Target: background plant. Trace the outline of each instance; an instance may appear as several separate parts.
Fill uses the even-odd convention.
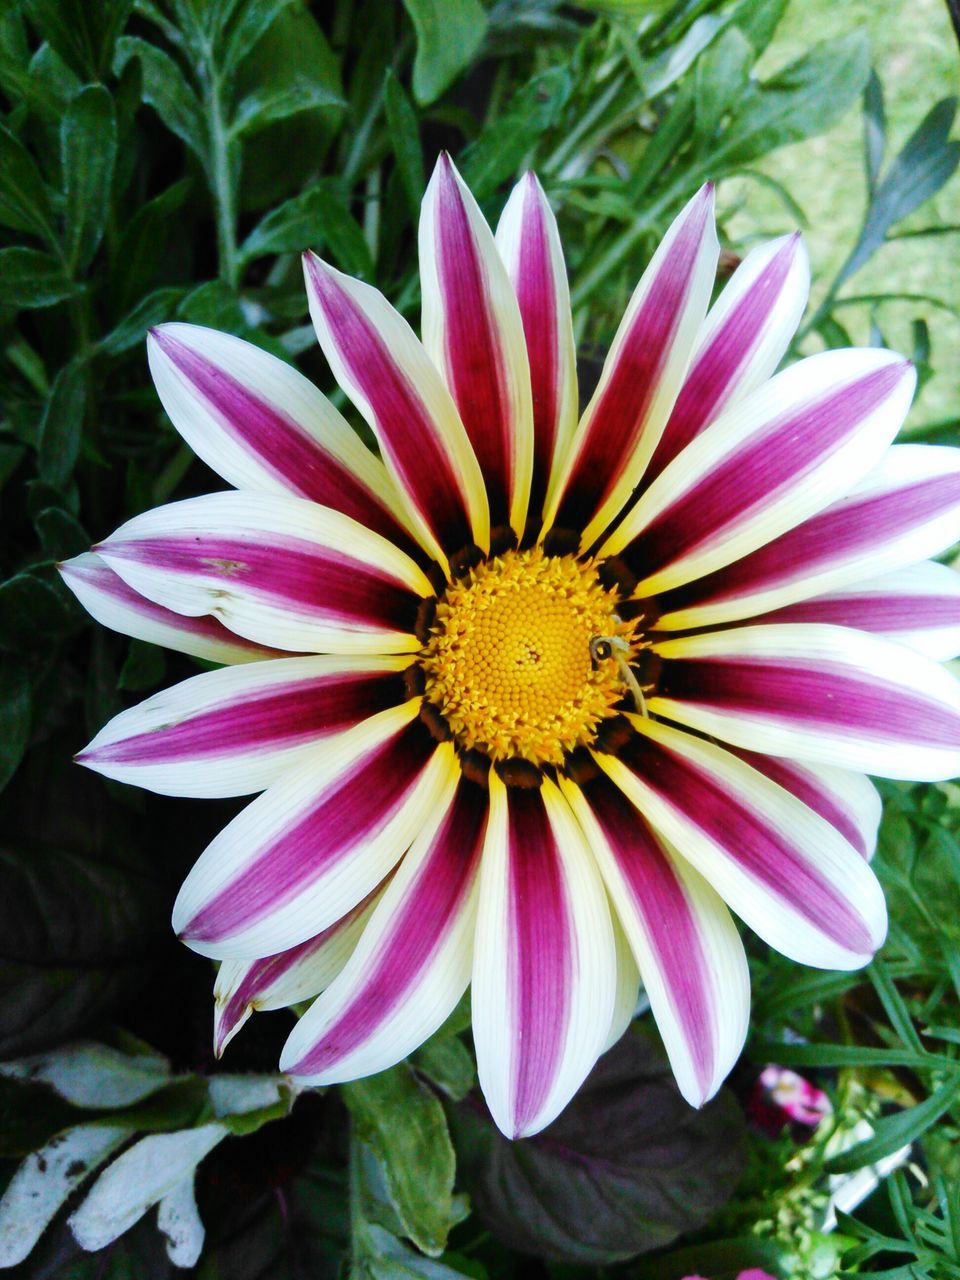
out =
[[[939,359],[933,338],[952,300],[921,289],[859,289],[872,255],[903,235],[939,246],[956,228],[922,210],[957,169],[953,101],[936,102],[898,153],[887,138],[883,89],[856,23],[770,69],[770,52],[787,0],[700,0],[562,5],[552,0],[338,0],[5,0],[0,6],[0,483],[4,517],[0,539],[0,803],[3,931],[0,935],[0,1140],[9,1178],[22,1162],[20,1210],[11,1191],[0,1212],[0,1252],[40,1219],[27,1193],[38,1189],[52,1222],[20,1275],[161,1277],[196,1258],[193,1182],[206,1232],[199,1277],[399,1276],[628,1275],[732,1274],[749,1264],[800,1277],[859,1271],[938,1277],[960,1274],[956,1125],[960,1114],[960,790],[889,786],[878,866],[891,903],[891,941],[865,975],[801,971],[750,940],[756,998],[750,1045],[732,1089],[699,1115],[679,1105],[645,1021],[600,1066],[592,1083],[547,1139],[511,1147],[496,1136],[476,1099],[466,1008],[410,1061],[371,1080],[297,1100],[273,1070],[287,1015],[260,1016],[231,1047],[221,1070],[210,1052],[210,965],[176,945],[166,920],[178,880],[234,806],[194,805],[117,787],[72,766],[70,757],[111,714],[197,664],[93,627],[60,585],[54,565],[142,509],[218,486],[164,419],[146,373],[142,341],[149,325],[175,317],[232,331],[297,364],[328,391],[331,384],[307,321],[298,257],[306,245],[381,288],[414,320],[417,313],[416,220],[427,171],[446,146],[492,218],[517,172],[535,166],[558,212],[572,276],[578,338],[585,358],[603,352],[634,283],[671,217],[706,177],[718,181],[727,271],[754,235],[805,223],[803,191],[781,182],[773,153],[863,114],[865,217],[820,287],[800,347],[885,341],[889,315],[909,316],[913,357],[926,376]],[[741,1107],[759,1066],[771,1059],[815,1075],[834,1097],[835,1116],[799,1154],[789,1134],[773,1142],[746,1130]],[[869,1164],[914,1142],[913,1165],[828,1238],[819,1230],[829,1177]],[[94,1210],[116,1204],[91,1175],[117,1167],[138,1209],[159,1201],[161,1234],[147,1218],[99,1253],[79,1252],[126,1225]],[[912,421],[912,438],[960,443],[956,393],[943,414]],[[165,1162],[180,1174],[165,1190],[147,1174]],[[755,199],[765,211],[762,229],[747,216]],[[849,1144],[858,1119],[874,1132]]]

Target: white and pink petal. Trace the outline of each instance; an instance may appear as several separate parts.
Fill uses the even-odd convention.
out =
[[[947,661],[960,655],[960,572],[951,566],[927,561],[809,599],[799,601],[764,615],[763,622],[815,622],[854,628],[873,633],[915,649],[936,661]]]
[[[636,288],[611,346],[596,390],[580,422],[563,468],[554,473],[545,509],[545,525],[582,530],[582,548],[590,548],[626,504],[654,452],[681,387],[710,300],[719,252],[714,222],[714,188],[708,183],[693,197],[668,230]]]
[[[382,896],[386,881],[377,887],[342,917],[317,935],[288,950],[252,960],[225,959],[219,967],[214,988],[214,1050],[218,1057],[254,1012],[285,1008],[312,998],[327,987],[341,971],[352,953],[375,906]]]
[[[420,644],[413,633],[420,599],[433,594],[433,588],[419,567],[399,548],[341,513],[296,498],[246,492],[221,492],[164,506],[133,518],[97,547],[97,552],[129,585],[157,603],[188,616],[214,615],[238,635],[283,649],[361,653],[414,652]]]
[[[458,410],[484,475],[493,526],[509,525],[520,538],[525,530],[535,449],[530,369],[518,301],[492,233],[475,200],[446,153],[440,155],[423,200],[419,230],[419,254],[422,298],[422,329],[424,348],[443,377]]]
[[[450,1014],[469,984],[472,966],[478,878],[489,800],[484,789],[462,776],[450,806],[429,819],[400,863],[343,971],[303,1015],[284,1047],[280,1067],[305,1084],[328,1084],[368,1076],[396,1064],[426,1040]]]
[[[646,489],[682,449],[724,411],[742,399],[774,373],[796,331],[809,295],[809,259],[799,233],[760,245],[746,256],[709,312],[699,334],[690,367],[661,438],[641,482]]]
[[[89,551],[57,565],[61,577],[87,611],[98,622],[122,634],[209,661],[225,664],[239,664],[283,656],[282,651],[255,643],[233,633],[213,617],[186,617],[152,601],[133,589],[97,554]]]
[[[777,783],[720,747],[648,718],[628,717],[637,732],[616,757],[600,753],[596,761],[640,811],[656,832],[704,877],[735,912],[770,945],[797,962],[825,968],[853,969],[864,965],[882,943],[886,933],[886,909],[882,890],[866,861],[830,823]]]
[[[196,454],[234,487],[301,497],[345,513],[409,551],[415,547],[398,494],[381,461],[370,452],[329,400],[291,365],[240,338],[205,327],[177,322],[153,328],[148,339],[148,357],[155,386],[171,421]]]
[[[827,625],[798,623],[749,626],[669,640],[654,647],[663,661],[656,692],[647,702],[651,712],[746,749],[894,778],[913,780],[942,780],[960,774],[960,684],[943,668],[920,653],[868,633]]]
[[[849,493],[746,556],[664,595],[658,601],[662,614],[658,626],[670,630],[720,624],[783,608],[797,601],[850,587],[889,571],[912,565],[953,545],[960,535],[960,448],[904,444],[887,449],[879,463]]]
[[[439,373],[410,327],[378,290],[341,273],[311,253],[304,256],[304,270],[310,310],[319,341],[335,377],[374,432],[386,466],[405,505],[409,523],[422,547],[446,569],[448,556],[476,542],[483,550],[489,546],[489,509],[481,469],[454,402]]]
[[[701,432],[662,472],[603,546],[603,555],[622,553],[641,579],[636,591],[641,597],[665,592],[731,564],[825,508],[878,463],[905,419],[916,381],[912,364],[876,348],[826,352],[807,358],[775,376]]]
[[[864,774],[830,765],[818,765],[735,748],[728,748],[732,753],[791,793],[826,820],[846,839],[859,854],[869,861],[875,852],[882,813],[882,801],[875,785]]]
[[[203,673],[156,694],[113,718],[77,757],[80,763],[118,781],[139,785],[164,794],[203,797],[243,795],[264,789],[293,767],[323,739],[350,729],[366,718],[407,700],[402,673],[410,659],[403,657],[343,657],[309,656],[286,658]]]
[[[565,779],[561,785],[582,826],[605,881],[618,918],[632,948],[650,1004],[683,1096],[694,1106],[701,1106],[716,1092],[741,1052],[748,1026],[750,998],[749,975],[740,936],[722,900],[699,873],[657,835],[628,796],[603,772],[579,785]]]
[[[253,959],[293,948],[339,920],[387,876],[425,823],[449,805],[459,770],[450,743],[437,744],[417,717],[417,700],[391,711],[383,712],[328,743],[320,744],[307,759],[244,809],[210,844],[184,881],[173,910],[173,928],[192,949],[215,958]]]
[[[483,856],[472,987],[473,1026],[480,1084],[497,1126],[509,1137],[529,1136],[547,1126],[569,1102],[605,1046],[613,1021],[617,980],[616,953],[605,889],[577,821],[554,783],[546,779],[539,789],[506,788],[493,771],[490,776],[490,816]]]

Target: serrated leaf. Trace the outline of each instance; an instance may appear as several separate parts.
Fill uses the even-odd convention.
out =
[[[416,223],[425,188],[425,176],[418,117],[407,95],[391,67],[385,77],[384,102],[393,155],[413,219]]]
[[[88,85],[70,102],[64,115],[60,131],[61,162],[64,178],[65,254],[72,271],[83,274],[100,244],[109,212],[117,147],[117,125],[113,99],[103,85]]]
[[[290,84],[279,86],[262,86],[249,93],[239,104],[230,127],[231,136],[238,137],[253,135],[269,125],[307,111],[311,111],[321,107],[346,106],[344,99],[316,80],[301,79]]]
[[[53,247],[56,243],[48,197],[39,171],[31,156],[16,137],[0,123],[0,224],[18,230],[26,231],[44,240]]]
[[[208,157],[206,129],[201,104],[175,61],[158,47],[138,37],[123,36],[118,42],[114,65],[115,74],[120,74],[130,58],[139,58],[143,75],[142,99],[155,110],[168,129],[179,137],[206,166]]]
[[[679,1094],[663,1052],[634,1027],[602,1058],[567,1109],[540,1135],[512,1143],[497,1130],[482,1103],[474,1097],[448,1109],[459,1160],[459,1175],[478,1213],[498,1239],[517,1250],[568,1263],[603,1265],[670,1244],[681,1233],[699,1229],[730,1196],[743,1165],[743,1118],[731,1095],[723,1092],[700,1111],[692,1110]]]
[[[18,767],[26,750],[31,728],[32,697],[30,680],[25,665],[14,660],[5,660],[0,667],[0,791],[6,786]]]
[[[471,62],[486,33],[487,17],[478,0],[403,0],[416,32],[417,44],[413,75],[413,96],[422,107],[436,100]]]
[[[72,474],[80,449],[86,393],[84,371],[79,363],[74,362],[61,369],[54,382],[40,423],[38,439],[38,465],[41,478],[53,487],[62,488]]]
[[[0,250],[0,303],[9,307],[28,310],[46,307],[75,296],[82,291],[82,286],[71,281],[66,275],[62,264],[57,258],[43,251],[23,246],[12,246]]]
[[[407,1234],[420,1250],[434,1257],[442,1253],[453,1218],[453,1189],[455,1159],[442,1107],[436,1097],[419,1082],[407,1064],[403,1063],[383,1073],[344,1085],[343,1096],[353,1118],[358,1137],[370,1147],[382,1165],[390,1197]]]

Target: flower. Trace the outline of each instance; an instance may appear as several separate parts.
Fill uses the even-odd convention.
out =
[[[832,1104],[827,1094],[793,1070],[769,1063],[757,1079],[748,1102],[747,1112],[754,1125],[775,1138],[787,1124],[792,1123],[815,1129],[824,1117],[833,1114]]]
[[[534,1134],[555,1117],[632,1015],[641,974],[681,1091],[696,1106],[714,1094],[740,1051],[748,1022],[749,984],[743,947],[728,907],[772,946],[804,964],[849,969],[866,963],[886,934],[884,898],[870,866],[880,802],[865,773],[916,779],[948,778],[960,764],[960,693],[937,661],[960,651],[960,586],[946,567],[922,562],[956,537],[960,507],[960,450],[892,444],[911,400],[915,372],[904,358],[873,348],[819,353],[774,375],[807,301],[807,257],[795,235],[752,250],[708,312],[718,254],[709,184],[677,216],[632,297],[591,401],[578,424],[574,337],[556,221],[531,174],[509,195],[495,238],[449,159],[441,157],[425,197],[420,228],[423,343],[378,291],[306,254],[306,287],[320,344],[338,382],[376,438],[380,456],[368,449],[327,399],[288,364],[234,337],[176,322],[152,331],[148,358],[160,398],[179,432],[237,491],[189,499],[137,516],[62,573],[92,614],[115,629],[227,664],[156,695],[110,721],[78,758],[105,775],[165,793],[211,797],[261,792],[202,853],[175,901],[174,928],[190,948],[220,960],[215,1035],[219,1051],[251,1012],[316,998],[289,1036],[280,1065],[301,1083],[333,1083],[383,1070],[408,1054],[446,1020],[469,984],[480,1083],[496,1122],[510,1136]]]

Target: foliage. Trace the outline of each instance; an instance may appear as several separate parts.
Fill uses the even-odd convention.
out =
[[[4,507],[0,576],[0,802],[3,927],[0,962],[0,1088],[5,1176],[41,1193],[52,1224],[17,1275],[162,1277],[184,1264],[205,1280],[316,1276],[511,1277],[534,1266],[517,1248],[548,1258],[533,1275],[732,1275],[748,1265],[802,1277],[846,1249],[849,1269],[938,1276],[957,1263],[957,1099],[960,1088],[959,793],[953,788],[890,788],[879,864],[894,919],[889,946],[866,975],[803,972],[752,942],[757,1003],[748,1055],[731,1092],[699,1117],[680,1104],[652,1044],[633,1036],[602,1061],[580,1100],[541,1139],[509,1147],[490,1128],[474,1092],[475,1070],[462,1010],[409,1064],[329,1094],[294,1099],[273,1072],[286,1015],[263,1015],[230,1048],[226,1073],[214,1072],[209,1039],[209,968],[171,938],[166,917],[181,875],[234,806],[194,806],[117,787],[72,766],[70,756],[110,714],[197,665],[94,627],[61,585],[54,565],[147,507],[218,487],[162,416],[145,367],[142,342],[150,325],[175,317],[232,331],[293,362],[329,389],[307,318],[297,253],[308,246],[381,288],[411,318],[417,310],[416,217],[427,174],[441,146],[450,149],[491,217],[499,213],[506,183],[535,166],[557,210],[571,267],[578,339],[603,347],[660,233],[701,181],[738,175],[770,183],[756,166],[771,149],[820,133],[865,96],[867,209],[862,231],[802,341],[846,342],[842,309],[862,300],[844,289],[865,261],[957,168],[952,102],[936,103],[905,148],[888,164],[882,91],[860,34],[811,47],[774,74],[758,70],[786,0],[598,0],[578,8],[555,0],[337,0],[7,0],[0,8],[0,489]],[[746,1135],[747,1170],[731,1202],[740,1156],[730,1147],[755,1070],[769,1059],[813,1071],[835,1099],[835,1120],[806,1145]],[[924,1175],[897,1174],[884,1206],[844,1219],[828,1250],[820,1230],[830,1174],[843,1175],[910,1142]],[[95,1189],[110,1170],[141,1194],[124,1221],[105,1221]],[[615,1171],[589,1156],[597,1133],[632,1140]],[[34,1243],[9,1193],[0,1210],[0,1240]],[[917,297],[916,353],[922,372],[932,359],[928,300]],[[181,1156],[179,1183],[144,1191],[147,1169]],[[99,1254],[81,1254],[75,1235],[92,1247],[126,1225],[126,1235]],[[930,424],[921,438],[957,440],[956,422]],[[790,220],[803,220],[793,193],[776,189]],[[165,1240],[140,1216],[153,1198]],[[876,342],[889,295],[874,296]],[[205,1241],[191,1214],[194,1172]],[[651,1261],[615,1262],[654,1249]],[[556,1203],[571,1217],[550,1225]],[[849,1139],[861,1119],[871,1135]]]

